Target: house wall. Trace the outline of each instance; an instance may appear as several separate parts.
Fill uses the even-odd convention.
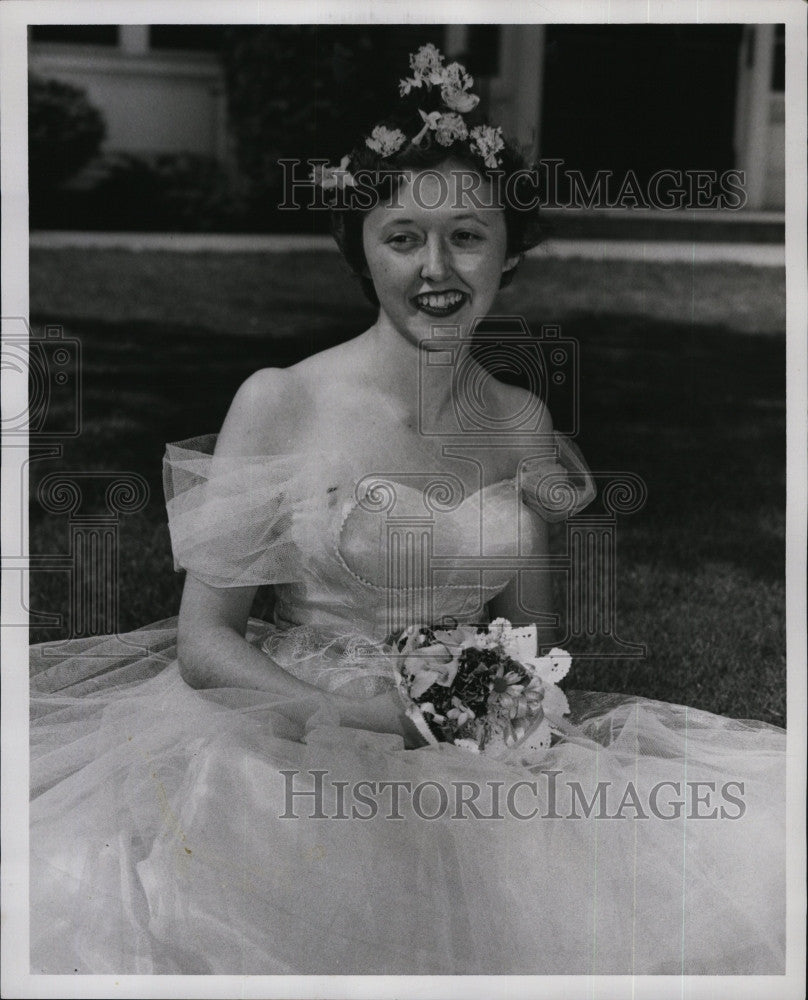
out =
[[[55,43],[32,43],[30,47],[30,69],[43,77],[57,79],[84,89],[90,101],[102,111],[107,125],[106,150],[139,153],[173,153],[188,152],[207,155],[223,160],[228,156],[224,81],[221,67],[215,54],[200,52],[158,52],[149,50],[145,26],[121,26],[121,43],[117,46],[85,46]]]

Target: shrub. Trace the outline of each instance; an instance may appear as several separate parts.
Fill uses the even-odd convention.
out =
[[[224,228],[240,214],[239,202],[229,175],[214,158],[190,153],[173,154],[139,155],[119,153],[108,157],[98,166],[100,180],[91,193],[98,225],[104,228],[160,229],[186,231],[204,231]]]
[[[282,174],[277,162],[279,158],[328,158],[335,163],[354,143],[361,131],[384,116],[398,91],[397,80],[407,72],[407,53],[429,40],[442,43],[442,26],[343,26],[289,25],[265,27],[230,27],[226,34],[222,57],[225,71],[229,119],[238,165],[250,183],[258,211],[272,215],[271,207],[279,201]],[[296,175],[305,177],[309,170],[300,168]],[[286,222],[276,216],[271,223]]]
[[[214,158],[190,153],[145,155],[118,152],[106,155],[93,162],[83,179],[84,183],[62,190],[57,197],[31,206],[31,224],[33,228],[68,228],[72,229],[201,232],[240,229],[245,213],[236,185],[226,171]]]
[[[57,80],[44,79],[30,74],[28,86],[29,108],[29,184],[32,197],[54,190],[72,177],[97,154],[105,135],[105,125],[102,115],[89,101],[81,89]]]

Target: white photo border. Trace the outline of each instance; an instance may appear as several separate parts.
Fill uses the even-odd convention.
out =
[[[6,0],[0,7],[0,184],[2,188],[2,309],[4,334],[9,317],[28,318],[27,119],[27,24],[226,23],[648,23],[786,23],[787,494],[787,622],[789,870],[787,976],[781,977],[440,977],[32,976],[28,970],[27,889],[28,701],[26,603],[15,574],[2,580],[2,910],[2,996],[7,997],[403,997],[587,996],[591,998],[696,997],[781,998],[803,996],[805,960],[806,613],[806,453],[806,395],[808,304],[806,289],[806,5],[799,0],[605,0],[482,3],[478,0],[411,0],[406,4],[376,0],[239,3],[222,0]],[[27,456],[25,443],[2,441],[2,551],[27,550],[27,495],[18,488]],[[18,373],[2,371],[3,414],[19,413],[27,403],[27,380]]]

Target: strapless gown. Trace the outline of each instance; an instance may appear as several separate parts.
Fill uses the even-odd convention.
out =
[[[782,974],[785,969],[785,733],[778,728],[639,698],[568,691],[572,710],[562,736],[532,767],[446,745],[407,750],[399,737],[343,728],[324,709],[300,724],[277,697],[242,689],[193,690],[181,680],[176,661],[176,622],[170,619],[124,635],[42,645],[32,648],[31,967],[32,973],[319,974]],[[472,492],[432,477],[362,478],[327,456],[276,456],[234,460],[212,458],[210,439],[168,448],[165,467],[169,520],[177,565],[214,586],[275,585],[274,622],[249,621],[248,639],[292,673],[327,690],[369,698],[391,685],[386,660],[374,654],[396,620],[427,612],[433,621],[480,622],[486,602],[508,585],[507,557],[529,545],[535,515],[551,516],[519,476]],[[422,538],[425,523],[435,567],[428,582],[391,576],[390,546]],[[581,465],[559,438],[553,454],[527,470],[533,476],[564,475],[578,504],[592,492]],[[491,569],[451,568],[452,557],[491,556]]]

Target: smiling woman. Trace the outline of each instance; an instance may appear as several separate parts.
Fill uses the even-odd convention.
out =
[[[175,564],[187,572],[179,618],[126,635],[33,649],[31,959],[35,972],[239,974],[776,974],[784,972],[784,732],[767,724],[734,720],[646,699],[569,691],[569,701],[555,684],[570,667],[570,653],[554,648],[557,622],[549,596],[548,523],[574,515],[593,499],[592,477],[573,445],[554,431],[545,398],[492,377],[498,368],[533,362],[536,387],[546,379],[535,340],[518,323],[501,317],[482,364],[471,345],[525,249],[539,239],[535,214],[500,196],[497,179],[514,177],[523,165],[501,134],[477,115],[471,77],[430,45],[414,53],[398,109],[319,181],[333,195],[359,183],[362,170],[372,170],[377,198],[363,206],[334,203],[334,233],[378,311],[375,322],[352,339],[290,367],[258,371],[238,391],[219,435],[167,447],[165,483]],[[249,617],[261,585],[274,587],[273,622]],[[576,580],[585,616],[603,596],[583,570]],[[555,781],[539,782],[542,772],[570,790],[570,809],[557,812]],[[420,678],[404,692],[402,678],[421,662]]]
[[[429,318],[454,318],[466,343],[473,320],[486,316],[499,289],[503,273],[517,266],[518,256],[507,256],[507,233],[503,208],[476,207],[464,184],[470,168],[455,160],[448,160],[426,174],[409,174],[399,187],[395,204],[381,202],[368,213],[363,226],[364,276],[372,281],[380,306],[379,323],[412,339],[417,344],[431,336],[433,325]]]
[[[449,84],[438,89],[411,88],[388,118],[373,131],[383,138],[360,144],[349,153],[350,173],[314,173],[321,181],[333,178],[336,183],[327,187],[333,202],[331,221],[335,238],[355,276],[360,279],[365,294],[375,306],[380,303],[365,258],[365,220],[382,206],[402,214],[396,221],[402,225],[408,214],[403,212],[402,187],[408,190],[407,200],[422,223],[434,213],[454,213],[454,222],[474,221],[477,227],[465,228],[470,242],[490,228],[504,226],[506,259],[499,287],[509,284],[521,254],[541,243],[543,232],[536,201],[519,188],[536,182],[527,162],[515,146],[485,122],[476,109],[476,98],[463,90],[458,97]],[[471,106],[463,116],[446,109],[459,103],[462,96]],[[404,142],[404,135],[413,135],[412,141]],[[439,109],[426,114],[423,107]],[[450,98],[447,106],[443,101],[444,94]],[[455,128],[447,130],[446,120]],[[415,226],[415,217],[406,221]]]

